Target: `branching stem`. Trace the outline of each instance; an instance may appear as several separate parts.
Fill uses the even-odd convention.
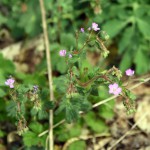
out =
[[[106,99],[94,104],[92,107],[93,108],[95,108],[99,106],[108,102],[109,101],[114,99],[118,97],[120,95],[116,96],[112,96]],[[146,82],[150,81],[150,77],[146,78],[142,81],[144,82],[140,82],[136,84],[129,88],[129,90],[130,90],[134,89],[142,84],[146,83]],[[65,121],[65,119],[62,120],[53,126],[55,128],[60,125],[64,123]],[[43,132],[38,135],[40,137],[48,133],[48,130],[47,130]]]

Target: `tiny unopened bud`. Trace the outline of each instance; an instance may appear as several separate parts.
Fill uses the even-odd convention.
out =
[[[113,75],[115,75],[120,81],[120,79],[122,76],[122,72],[117,68],[113,66],[112,76]]]
[[[111,37],[108,35],[106,35],[105,38],[107,40]]]
[[[108,50],[104,50],[102,53],[103,57],[106,58],[108,56],[109,52]]]

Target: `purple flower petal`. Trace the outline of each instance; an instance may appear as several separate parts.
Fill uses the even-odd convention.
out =
[[[98,23],[97,25],[94,21],[92,24],[92,28],[95,32],[96,31],[100,30],[100,28],[98,28]]]
[[[14,85],[12,84],[11,83],[10,88],[14,88]]]
[[[69,54],[69,58],[72,58],[72,56],[73,55]]]
[[[59,55],[63,57],[66,56],[66,50],[60,50],[59,53]]]
[[[122,90],[118,85],[117,83],[113,83],[115,84],[110,84],[109,87],[109,92],[110,94],[119,95],[120,94]]]
[[[118,84],[116,83],[114,83],[113,86],[113,88],[117,89],[118,88]]]
[[[84,32],[84,28],[81,28],[80,30],[83,34]]]
[[[5,85],[7,85],[11,88],[14,88],[14,85],[13,85],[15,81],[14,79],[10,78],[5,81]]]
[[[130,69],[128,69],[125,71],[127,76],[133,76],[134,74],[134,70],[133,70],[129,68]]]

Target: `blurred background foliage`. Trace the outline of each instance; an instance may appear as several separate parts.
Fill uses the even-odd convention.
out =
[[[106,68],[114,65],[124,71],[128,68],[131,67],[135,69],[138,75],[144,74],[150,71],[150,0],[71,0],[44,0],[46,8],[47,14],[48,33],[49,35],[52,58],[52,64],[54,77],[55,91],[55,95],[57,99],[60,99],[60,92],[65,90],[65,85],[63,77],[59,76],[67,73],[67,67],[64,59],[57,55],[60,49],[74,50],[76,41],[75,38],[75,32],[82,27],[87,28],[94,22],[98,23],[101,29],[105,31],[110,37],[107,43],[110,51],[110,55],[106,61],[108,66]],[[36,37],[42,34],[40,9],[38,1],[24,0],[0,0],[0,49],[8,46],[11,44],[24,40]],[[14,63],[10,60],[7,60],[0,54],[0,62],[1,66],[0,71],[0,86],[3,87],[0,91],[0,110],[1,114],[0,118],[0,122],[2,122],[0,131],[0,137],[4,137],[6,136],[5,132],[9,132],[15,128],[11,126],[9,130],[2,126],[3,122],[11,122],[15,123],[15,120],[6,115],[6,106],[8,111],[10,110],[8,91],[4,86],[5,79],[10,75],[14,76],[20,82],[27,84],[37,84],[43,89],[48,86],[46,82],[47,78],[46,73],[46,63],[45,56],[32,74],[20,72],[16,72]],[[105,131],[108,132],[108,127],[105,122],[113,118],[114,114],[112,107],[114,106],[114,102],[110,102],[111,108],[104,106],[100,107],[95,111],[88,113],[82,118],[79,120],[78,124],[72,125],[63,125],[57,128],[55,132],[57,144],[65,141],[73,137],[78,136],[81,134],[83,126],[92,133],[97,133]],[[27,116],[29,123],[30,131],[23,135],[23,141],[27,147],[26,150],[29,150],[29,146],[42,146],[44,145],[45,136],[40,139],[38,138],[38,134],[48,128],[48,122],[44,117],[36,118],[32,113],[28,113]],[[94,103],[108,97],[108,93],[106,87],[101,87],[101,93],[91,94],[88,99],[93,103]],[[77,144],[81,150],[85,149],[86,146],[84,141],[72,143],[68,150],[74,150]],[[55,122],[61,120],[64,116],[60,114],[55,118]],[[83,36],[79,41],[79,45],[83,44]],[[59,89],[58,90],[58,86],[63,88]],[[35,120],[35,124],[31,123]],[[33,149],[37,149],[34,147],[30,148]]]
[[[119,66],[122,71],[130,67],[134,67],[136,69],[136,73],[139,74],[147,73],[150,69],[150,29],[149,31],[150,23],[150,4],[149,0],[112,0],[114,1],[106,0],[79,0],[78,2],[74,0],[63,0],[53,1],[45,0],[45,4],[47,12],[47,22],[49,27],[48,30],[49,36],[51,43],[51,47],[53,63],[53,69],[65,74],[66,69],[64,62],[57,55],[59,49],[70,49],[74,47],[75,43],[75,31],[82,27],[90,27],[92,22],[96,22],[100,25],[101,29],[106,31],[110,37],[109,48],[112,53],[111,58],[110,56],[111,63],[118,62],[120,62],[114,65]],[[18,41],[25,38],[29,38],[34,37],[42,33],[41,26],[41,18],[39,4],[34,2],[35,1],[23,0],[20,1],[16,0],[1,0],[0,5],[1,9],[0,14],[0,24],[1,30],[4,29],[8,30],[10,35],[13,40]],[[0,36],[3,38],[3,35]],[[64,65],[60,65],[63,63]]]

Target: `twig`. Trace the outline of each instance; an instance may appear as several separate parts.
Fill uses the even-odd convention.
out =
[[[52,72],[51,62],[50,51],[49,41],[48,36],[47,29],[46,18],[46,14],[44,6],[44,4],[43,0],[39,0],[40,4],[41,13],[42,17],[42,23],[44,35],[44,38],[46,53],[47,66],[48,72],[48,79],[49,83],[50,97],[50,101],[53,101],[54,99],[53,87]],[[49,110],[49,115],[50,113],[49,118],[49,150],[53,150],[53,144],[54,140],[53,139],[53,110]]]
[[[48,150],[48,148],[49,136],[47,136],[45,143],[45,150]]]
[[[143,79],[143,81],[138,83],[134,85],[130,88],[129,89],[131,90],[141,85],[142,84],[147,82],[150,81],[150,77],[149,77],[145,79]]]
[[[67,141],[63,147],[63,149],[61,150],[66,150],[69,146],[71,144],[77,141],[82,140],[86,140],[94,138],[103,137],[108,137],[111,135],[108,133],[99,133],[101,134],[91,135],[81,136],[72,138]]]
[[[101,105],[106,103],[111,100],[114,100],[112,99],[119,97],[117,96],[112,96],[108,98],[99,102],[94,104],[92,107],[93,108],[95,108]],[[129,90],[130,90],[134,89],[142,84],[146,83],[146,82],[150,81],[150,77],[149,77],[145,79],[144,78],[143,82],[138,83],[129,88]],[[55,125],[54,124],[54,128],[65,122],[65,119],[62,120]],[[46,134],[47,132],[48,134],[48,130],[47,130],[43,132],[38,135],[40,137]]]
[[[147,111],[148,112],[144,113],[144,115],[132,126],[130,130],[129,130],[122,136],[109,148],[108,149],[108,150],[112,150],[113,146],[114,147],[124,139],[131,131],[132,130],[144,119],[149,112]]]

